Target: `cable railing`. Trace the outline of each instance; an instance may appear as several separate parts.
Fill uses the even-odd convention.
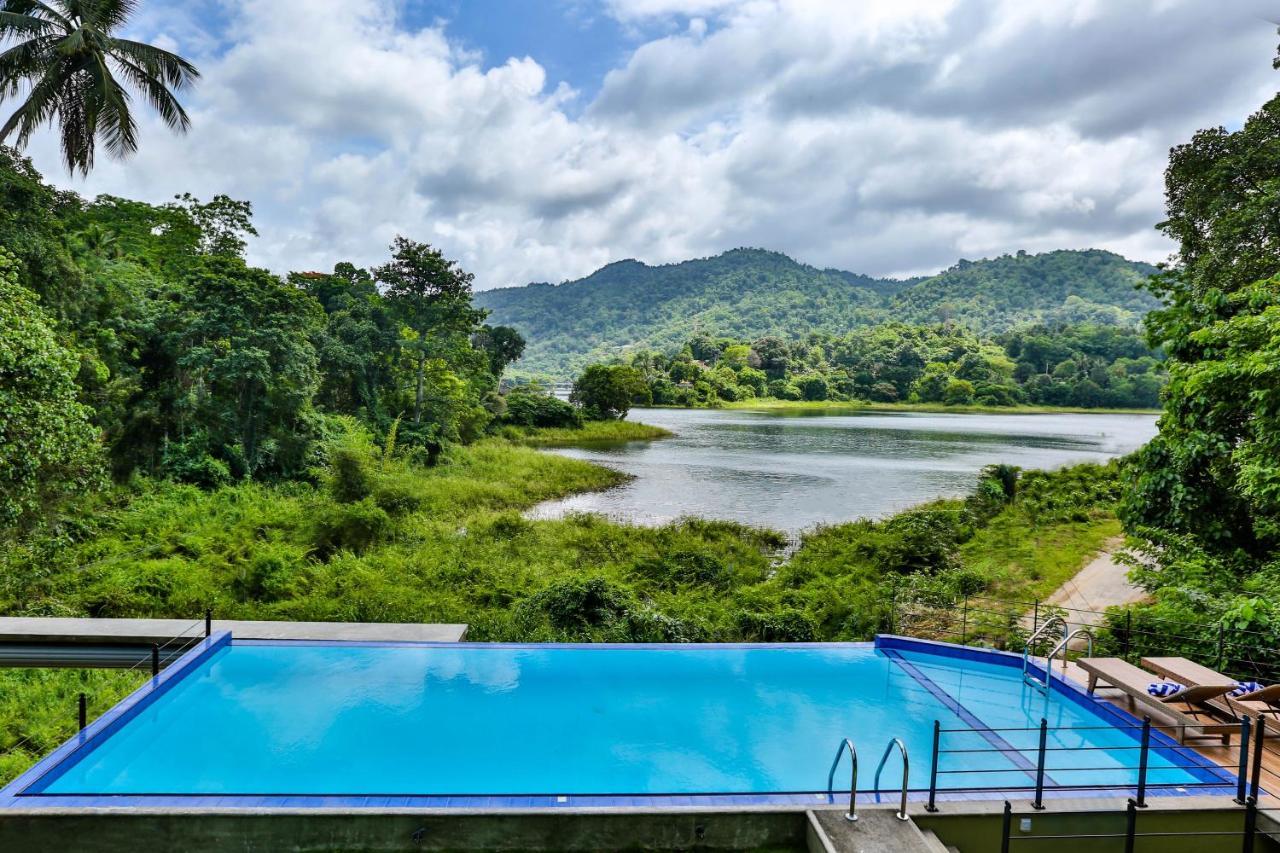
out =
[[[1221,622],[1201,623],[1203,634],[1186,633],[1188,626],[1183,622],[1178,632],[1145,627],[1146,616],[1135,626],[1132,610],[1092,611],[1048,605],[1043,602],[998,602],[998,607],[983,606],[994,600],[979,596],[965,596],[950,600],[927,598],[895,600],[890,631],[963,644],[982,643],[1011,650],[1018,649],[1047,622],[1067,611],[1101,618],[1088,624],[1097,632],[1098,645],[1111,655],[1127,658],[1168,654],[1191,656],[1210,663],[1223,672],[1253,679],[1280,680],[1280,648],[1253,639],[1262,637],[1273,643],[1271,633],[1232,629]]]
[[[131,686],[125,692],[101,684],[93,691],[82,690],[75,694],[76,702],[75,713],[76,731],[82,731],[88,727],[92,710],[104,712],[118,703],[123,696],[140,686],[146,679],[158,677],[162,669],[173,663],[212,634],[212,614],[207,610],[204,617],[195,621],[164,641],[138,647],[138,659],[130,666],[116,669],[110,678],[116,685],[123,681]],[[0,749],[0,788],[6,783],[6,775],[15,776],[71,734],[60,727],[51,738],[33,735],[26,735]],[[6,774],[5,766],[9,759],[20,756],[22,765],[16,771]]]
[[[1026,790],[1032,797],[1032,810],[1043,810],[1046,791],[1117,790],[1132,791],[1138,808],[1146,808],[1148,791],[1154,787],[1222,793],[1232,789],[1235,803],[1243,806],[1251,799],[1256,801],[1262,791],[1267,720],[1261,716],[1240,720],[1238,747],[1227,752],[1230,760],[1218,761],[1161,733],[1149,717],[1133,724],[1051,727],[1044,717],[1038,726],[944,728],[939,720],[934,722],[927,811],[938,812],[938,796],[953,792]],[[1119,733],[1119,741],[1106,743],[1108,733]]]

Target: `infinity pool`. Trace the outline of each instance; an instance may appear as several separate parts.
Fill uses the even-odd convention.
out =
[[[890,738],[901,738],[912,759],[911,788],[928,788],[935,722],[942,728],[939,789],[1024,788],[1033,783],[1040,718],[1050,721],[1050,785],[1110,787],[1134,785],[1137,735],[1114,710],[1074,690],[1044,694],[1025,685],[1009,658],[932,654],[907,642],[891,647],[856,644],[773,646],[663,646],[353,645],[236,641],[212,648],[107,725],[19,780],[20,795],[252,795],[256,796],[499,795],[505,796],[766,794],[826,791],[828,769],[840,739],[850,738],[861,750],[861,788],[870,788],[877,761]],[[1225,775],[1194,766],[1172,744],[1151,754],[1152,785],[1196,785]],[[882,788],[900,786],[902,764],[895,754],[885,766]],[[846,763],[836,785],[848,786]]]

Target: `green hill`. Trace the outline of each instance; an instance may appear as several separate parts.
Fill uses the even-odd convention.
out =
[[[814,332],[838,333],[891,321],[926,323],[950,319],[980,333],[993,333],[1026,323],[1092,322],[1132,326],[1157,302],[1135,286],[1156,269],[1101,250],[1059,251],[1036,255],[1020,254],[973,262],[965,261],[935,276],[903,280],[883,279],[802,264],[781,253],[755,249],[737,249],[712,257],[653,267],[631,259],[610,264],[585,278],[556,285],[542,283],[476,293],[475,303],[492,311],[490,322],[515,326],[529,340],[524,359],[516,365],[519,372],[568,378],[587,363],[638,347],[661,349],[678,347],[699,332],[748,339],[770,334],[793,340]]]

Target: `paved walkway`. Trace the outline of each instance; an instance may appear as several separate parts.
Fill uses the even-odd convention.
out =
[[[177,636],[195,636],[204,634],[204,620],[90,618],[0,617],[0,642],[21,643],[114,644],[139,644],[164,643]],[[236,639],[266,639],[360,641],[456,642],[464,638],[467,626],[463,624],[306,622],[222,620],[214,618],[212,622],[212,630],[230,630]]]
[[[1073,627],[1094,627],[1103,623],[1105,608],[1140,603],[1148,597],[1146,591],[1129,582],[1127,575],[1129,568],[1114,561],[1113,552],[1121,546],[1121,540],[1115,539],[1105,544],[1105,550],[1053,593],[1045,603],[1067,609],[1067,621]]]

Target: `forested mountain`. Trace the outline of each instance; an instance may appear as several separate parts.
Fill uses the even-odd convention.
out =
[[[580,280],[554,285],[543,283],[476,293],[476,305],[492,310],[492,322],[514,326],[530,341],[519,371],[567,378],[589,362],[623,354],[635,347],[671,351],[701,333],[744,339],[772,336],[795,340],[814,332],[834,334],[891,321],[926,323],[953,320],[978,333],[998,333],[1026,323],[1098,323],[1130,326],[1158,303],[1135,286],[1156,270],[1106,251],[1060,251],[1036,255],[1023,253],[975,262],[964,261],[937,275],[915,280],[878,279],[833,269],[820,270],[778,253],[755,249],[736,249],[714,257],[655,267],[632,260],[613,263]]]

